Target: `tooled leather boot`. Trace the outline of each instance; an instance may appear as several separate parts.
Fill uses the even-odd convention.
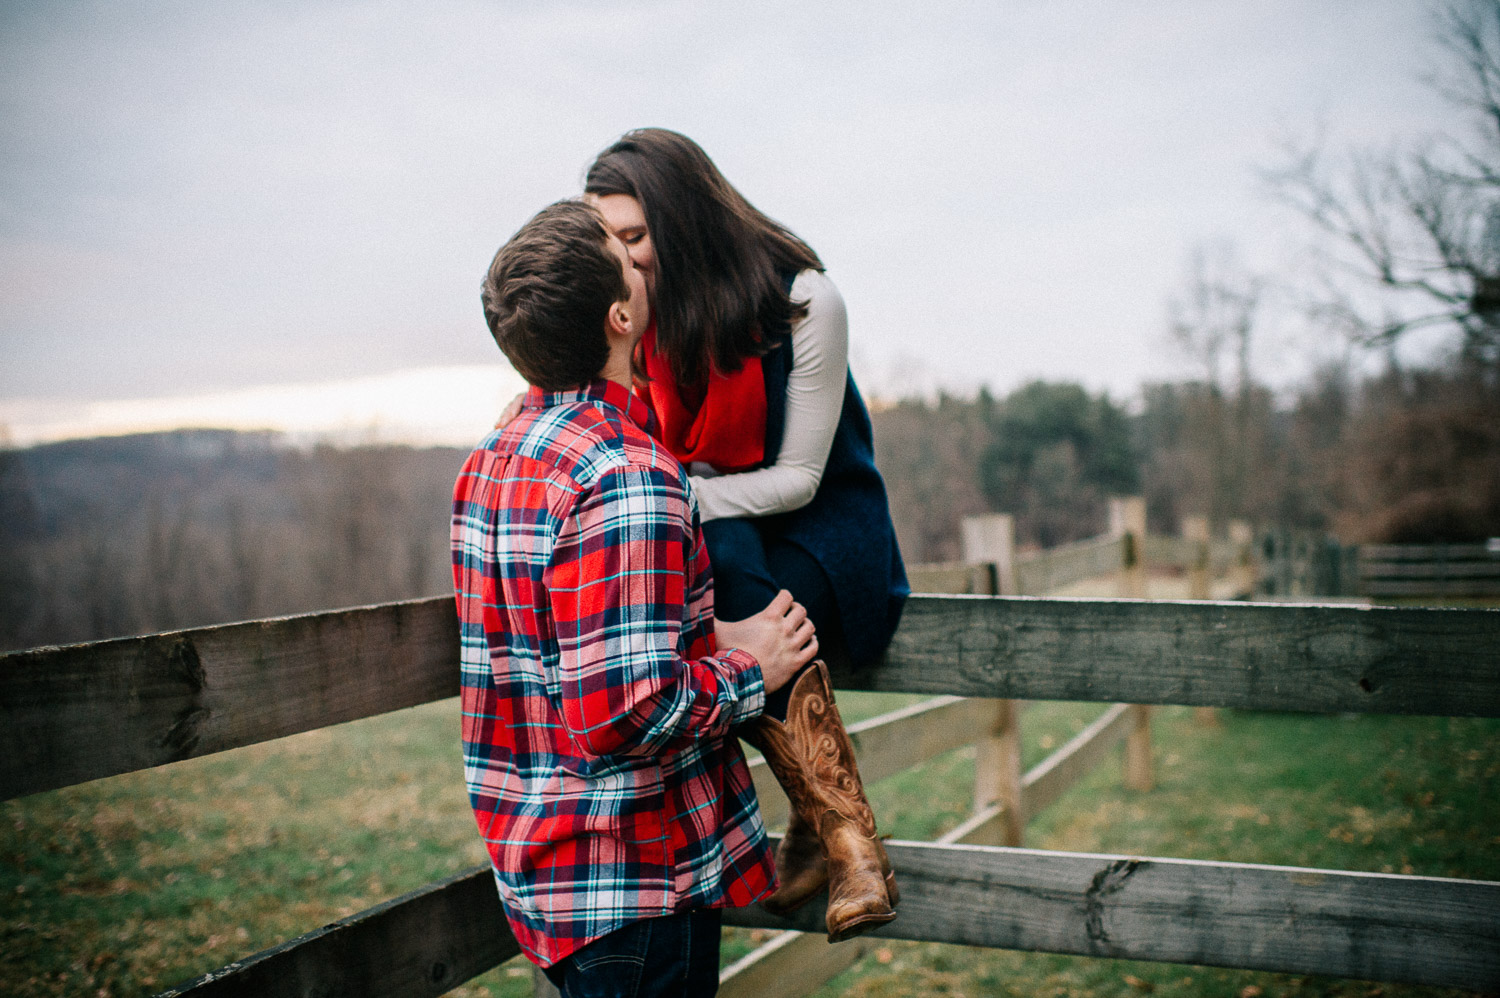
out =
[[[827,865],[817,830],[806,821],[795,806],[791,811],[788,827],[776,851],[775,862],[779,884],[776,892],[761,901],[762,908],[774,915],[785,915],[800,907],[820,892],[828,881]]]
[[[768,910],[789,911],[816,894],[826,875],[829,897],[826,921],[829,942],[841,941],[896,918],[893,906],[900,900],[889,860],[876,832],[874,817],[864,794],[852,748],[834,700],[826,665],[819,659],[795,679],[785,722],[764,716],[744,733],[747,740],[762,752],[803,824],[796,839],[784,840],[776,858],[782,886],[766,906]],[[823,870],[810,858],[809,833],[816,833]],[[783,869],[783,853],[790,869]]]

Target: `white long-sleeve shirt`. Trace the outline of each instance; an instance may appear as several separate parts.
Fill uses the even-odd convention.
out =
[[[843,406],[848,359],[848,324],[844,302],[836,286],[824,273],[806,269],[796,276],[791,289],[792,300],[809,302],[806,316],[793,325],[790,343],[794,360],[788,380],[784,428],[781,449],[774,464],[758,470],[720,475],[707,465],[696,461],[689,469],[703,520],[731,517],[757,517],[792,511],[809,503],[819,487]]]

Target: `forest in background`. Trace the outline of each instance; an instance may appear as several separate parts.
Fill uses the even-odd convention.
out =
[[[1331,533],[1344,543],[1472,541],[1500,535],[1500,2],[1457,0],[1432,8],[1439,64],[1428,82],[1472,120],[1469,134],[1422,136],[1375,149],[1331,150],[1323,140],[1288,144],[1260,177],[1267,194],[1308,228],[1309,255],[1293,274],[1263,274],[1241,264],[1230,238],[1200,244],[1168,306],[1166,337],[1198,373],[1191,379],[1147,384],[1129,406],[1075,384],[1033,382],[1007,394],[878,400],[872,405],[877,452],[903,551],[909,563],[958,559],[961,518],[990,510],[1014,514],[1020,544],[1045,548],[1103,532],[1107,496],[1144,494],[1152,531],[1172,535],[1185,515],[1207,515],[1219,531],[1228,519]],[[451,485],[465,454],[456,448],[290,446],[275,434],[185,430],[0,450],[0,648],[28,647],[437,594],[449,590],[447,522]],[[1270,329],[1296,323],[1311,353],[1333,358],[1300,384],[1273,393],[1251,363]]]
[[[72,441],[0,453],[0,649],[71,642],[438,594],[449,589],[447,522],[453,481],[466,453],[455,448],[363,447],[291,448],[276,434],[210,430],[185,431]]]

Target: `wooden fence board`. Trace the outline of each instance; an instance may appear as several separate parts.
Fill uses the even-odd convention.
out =
[[[1361,561],[1359,565],[1359,577],[1363,580],[1469,578],[1500,580],[1500,559],[1486,562],[1379,562]]]
[[[996,803],[982,808],[937,839],[939,844],[963,844],[993,846],[1004,846],[1013,825],[1005,811],[1004,805]]]
[[[993,568],[988,565],[957,562],[907,566],[908,583],[913,592],[933,594],[957,594],[992,593],[994,589]]]
[[[1153,535],[1149,535],[1145,538],[1142,548],[1143,557],[1148,565],[1170,567],[1184,569],[1192,566],[1198,555],[1198,549],[1195,543],[1184,538]]]
[[[437,598],[52,648],[0,655],[0,800],[176,761],[453,696],[458,693],[457,626],[452,598]]]
[[[1167,537],[1155,535],[1148,535],[1143,546],[1143,556],[1147,566],[1186,569],[1193,567],[1200,560],[1202,553],[1200,542],[1181,537]],[[1208,567],[1214,576],[1223,575],[1239,563],[1243,546],[1233,541],[1223,540],[1210,540],[1208,547]]]
[[[1426,581],[1373,579],[1362,580],[1358,585],[1362,594],[1372,597],[1401,597],[1442,596],[1479,597],[1500,595],[1500,577],[1481,579],[1434,578]]]
[[[1120,571],[1124,560],[1124,539],[1120,537],[1107,537],[1080,541],[1017,558],[1015,566],[1018,590],[1022,593],[1042,595],[1080,581]]]
[[[902,886],[901,917],[871,935],[991,947],[1419,983],[1486,991],[1500,989],[1500,883],[1242,864],[891,841],[886,844]],[[517,953],[504,922],[488,868],[481,866],[165,992],[172,996],[435,995]],[[824,899],[815,899],[789,918],[775,918],[757,907],[726,910],[726,924],[823,933]]]
[[[1432,545],[1360,545],[1359,550],[1361,559],[1384,561],[1406,560],[1417,561],[1428,561],[1442,559],[1453,561],[1475,559],[1500,559],[1500,552],[1492,551],[1484,544],[1458,544],[1448,545],[1436,544]]]
[[[993,698],[1155,703],[1319,712],[1500,716],[1500,610],[914,595],[882,665],[834,675],[838,688]],[[205,754],[455,695],[458,687],[456,618],[448,597],[0,655],[0,794],[7,798]]]
[[[1487,992],[1500,988],[1500,883],[1281,867],[892,841],[886,844],[903,891],[897,920],[870,933],[875,936],[1047,952],[1430,984]],[[755,907],[726,911],[726,924],[818,931],[824,904],[816,899],[787,919],[776,918]]]
[[[362,996],[373,998],[414,998],[440,995],[520,952],[500,909],[492,872],[487,865],[468,870],[202,976],[162,993],[162,998],[332,998]]]
[[[761,998],[806,994],[853,964],[873,948],[876,941],[865,935],[832,947],[827,943],[826,934],[786,932],[723,970],[716,998]]]
[[[1027,772],[1022,781],[1026,813],[1034,815],[1052,804],[1108,754],[1133,729],[1134,721],[1128,704],[1115,704],[1061,748]]]
[[[883,663],[872,669],[834,674],[837,688],[898,692],[947,693],[976,697],[1169,704],[1325,713],[1352,712],[1500,717],[1500,610],[1372,607],[1337,605],[1043,599],[1024,597],[911,597]]]
[[[1052,804],[1133,730],[1134,721],[1128,704],[1115,704],[1062,747],[1025,773],[1022,779],[1022,809],[1029,819]],[[937,839],[938,844],[1005,845],[1007,830],[1005,806],[991,803]]]
[[[994,704],[946,695],[847,726],[863,782],[875,782],[897,774],[944,753],[972,743],[982,733],[980,728],[993,713]]]

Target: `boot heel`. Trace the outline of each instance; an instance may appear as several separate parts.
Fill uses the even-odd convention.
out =
[[[819,659],[795,679],[784,722],[763,716],[744,736],[760,750],[809,832],[815,831],[826,866],[829,902],[826,923],[830,942],[851,937],[895,918],[893,906],[900,896],[859,776],[853,748],[836,706],[826,665]],[[772,903],[785,904],[793,899],[779,890]]]

